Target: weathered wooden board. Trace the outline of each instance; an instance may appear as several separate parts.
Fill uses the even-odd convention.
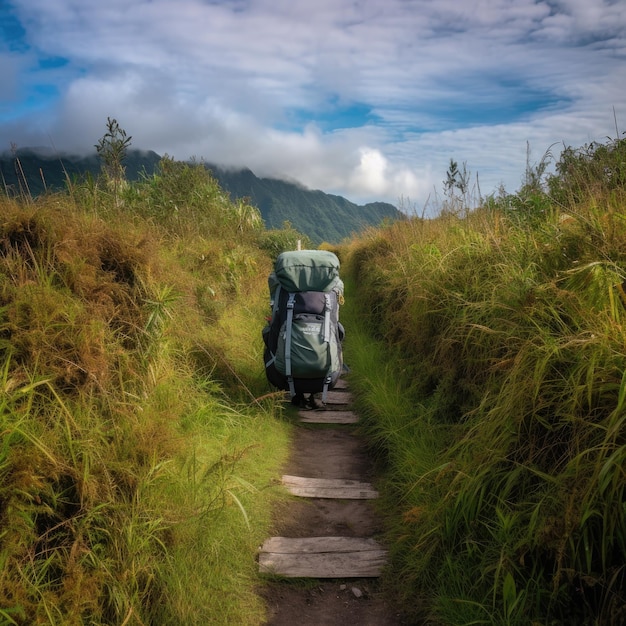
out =
[[[338,537],[321,537],[299,538],[272,537],[264,542],[259,555],[259,572],[295,578],[355,578],[379,576],[386,562],[387,552],[378,542],[370,538]]]
[[[339,410],[324,410],[320,411],[299,411],[300,421],[305,423],[344,424],[352,424],[359,421],[359,417],[353,411]]]
[[[373,538],[367,537],[325,536],[304,537],[294,538],[289,537],[275,536],[265,540],[260,551],[279,553],[295,553],[299,554],[308,553],[320,553],[325,552],[334,553],[338,553],[358,551],[377,551],[384,550],[379,542]]]
[[[317,498],[350,499],[374,499],[379,497],[379,493],[373,487],[370,483],[353,480],[343,479],[334,479],[312,478],[287,475],[282,475],[282,482],[292,494],[300,497]]]
[[[326,405],[341,404],[350,404],[352,401],[352,396],[350,392],[346,390],[332,390],[327,392],[326,401]]]
[[[339,378],[336,382],[334,388],[336,390],[347,389],[348,385],[347,381],[343,378]]]

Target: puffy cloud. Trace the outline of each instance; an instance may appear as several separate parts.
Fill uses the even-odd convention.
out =
[[[525,169],[527,144],[540,156],[553,144],[579,145],[614,133],[613,107],[620,125],[626,115],[621,91],[626,79],[626,14],[619,3],[608,0],[437,0],[363,0],[356,2],[329,0],[176,0],[108,0],[32,0],[16,4],[8,22],[15,27],[0,49],[4,101],[0,101],[0,148],[53,143],[58,150],[89,151],[105,130],[106,117],[115,117],[133,138],[133,145],[184,159],[194,157],[212,162],[250,167],[259,175],[281,176],[358,201],[385,200],[397,204],[402,197],[422,207],[440,190],[450,158],[467,163],[484,195],[503,183],[511,192],[518,188]]]

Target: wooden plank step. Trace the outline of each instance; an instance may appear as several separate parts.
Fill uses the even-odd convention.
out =
[[[338,404],[350,404],[352,401],[352,396],[350,392],[346,390],[331,390],[327,392],[326,403],[327,405]],[[319,397],[321,401],[321,396],[319,396]]]
[[[334,388],[334,390],[344,390],[348,388],[348,384],[346,380],[346,379],[340,377],[336,382]]]
[[[346,479],[332,479],[312,478],[287,475],[282,475],[282,482],[292,494],[300,497],[317,498],[352,499],[374,499],[379,497],[379,493],[373,487],[370,483]]]
[[[259,573],[279,575],[292,578],[358,578],[379,576],[387,558],[387,552],[376,540],[369,538],[341,537],[321,537],[299,538],[272,537],[265,541],[259,553]]]
[[[359,421],[358,415],[351,411],[343,410],[323,410],[317,411],[314,410],[310,411],[299,411],[298,414],[300,417],[300,422],[309,423],[342,424],[353,424]]]

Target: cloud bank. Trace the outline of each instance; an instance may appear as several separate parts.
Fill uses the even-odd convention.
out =
[[[531,160],[539,161],[550,145],[557,154],[564,145],[577,146],[614,136],[626,127],[626,12],[621,1],[609,0],[314,0],[55,0],[15,0],[1,5],[0,71],[3,77],[0,99],[0,148],[40,146],[79,153],[89,152],[104,133],[107,116],[115,118],[133,138],[132,145],[184,160],[193,157],[222,165],[250,167],[257,175],[283,177],[360,202],[381,200],[415,206],[419,212],[440,191],[450,159],[466,164],[483,196],[503,185],[512,193],[521,185],[530,145]]]

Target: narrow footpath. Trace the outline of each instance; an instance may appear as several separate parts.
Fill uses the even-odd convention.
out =
[[[268,626],[331,626],[337,624],[359,626],[398,626],[403,623],[386,600],[380,588],[379,577],[386,562],[387,551],[377,538],[381,530],[372,502],[379,495],[370,482],[372,470],[363,442],[355,432],[359,417],[351,410],[351,396],[345,382],[340,380],[336,388],[328,394],[326,411],[299,410],[299,425],[295,433],[292,453],[281,481],[293,496],[276,513],[276,536],[266,539],[259,552],[259,571],[269,576],[263,595],[269,607]]]

